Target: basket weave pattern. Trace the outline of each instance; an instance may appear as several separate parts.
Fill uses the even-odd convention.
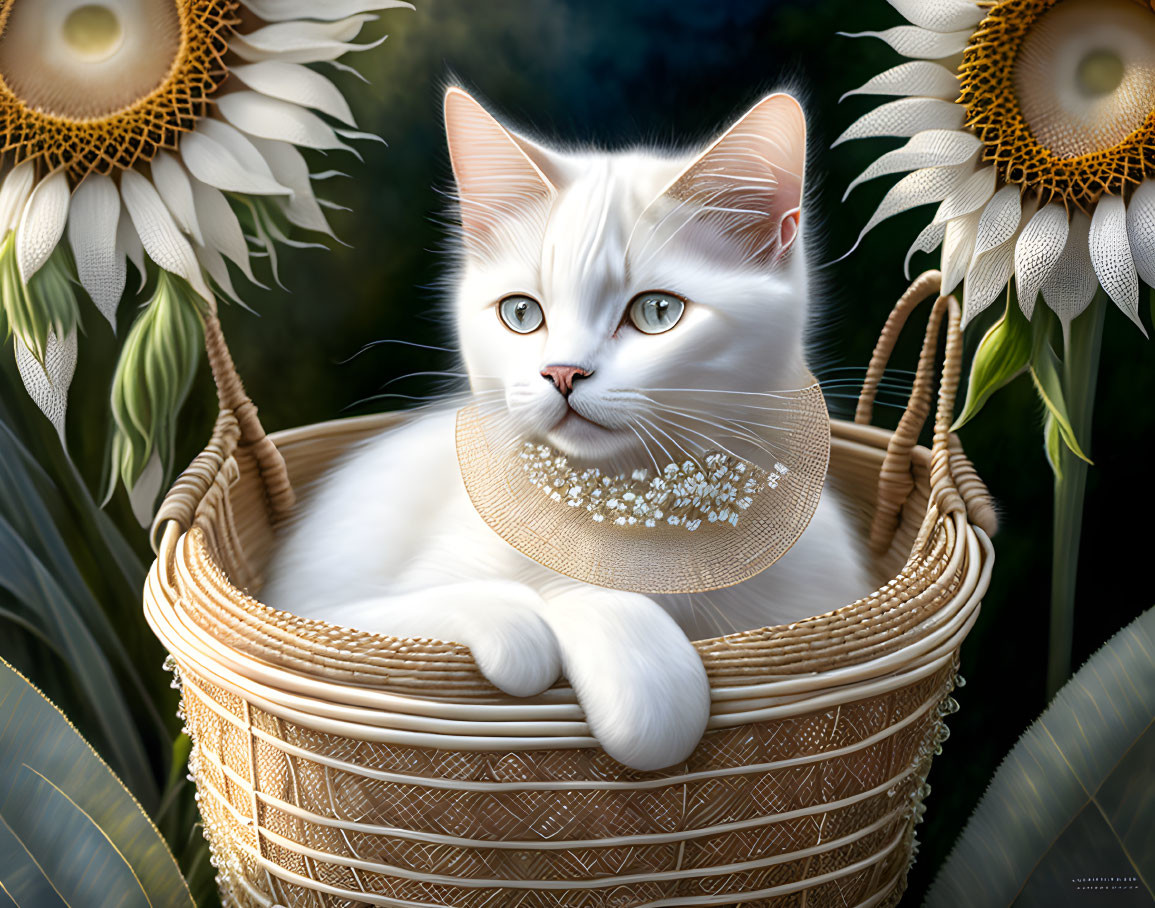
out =
[[[985,489],[948,430],[958,376],[958,306],[950,297],[937,299],[909,408],[893,434],[861,424],[834,423],[830,472],[848,497],[870,512],[870,538],[882,586],[860,602],[806,621],[696,642],[713,687],[708,731],[689,761],[658,772],[638,772],[618,764],[596,746],[572,691],[564,684],[524,701],[503,695],[483,678],[465,647],[447,642],[385,638],[273,611],[256,600],[278,520],[292,504],[291,490],[317,475],[349,445],[386,427],[394,417],[369,417],[263,436],[216,332],[206,331],[223,407],[211,442],[171,490],[156,524],[158,555],[145,592],[146,616],[174,658],[186,724],[195,744],[190,764],[226,902],[239,905],[542,906],[574,908],[697,905],[895,905],[902,893],[932,756],[945,738],[943,716],[953,710],[959,645],[974,622],[991,567],[990,506]],[[864,388],[865,414],[895,338],[912,308],[938,288],[934,273],[916,282],[886,326]],[[915,445],[931,404],[936,341],[944,319],[948,340],[932,450]]]

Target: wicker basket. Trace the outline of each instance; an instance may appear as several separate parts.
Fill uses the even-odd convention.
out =
[[[182,689],[183,715],[195,744],[191,765],[225,903],[244,905],[527,906],[894,905],[903,891],[931,758],[946,735],[941,717],[952,710],[959,646],[975,620],[992,564],[993,513],[985,490],[948,429],[960,372],[959,310],[954,298],[936,298],[909,405],[895,433],[868,426],[875,390],[898,334],[915,305],[938,294],[938,274],[922,276],[893,311],[874,354],[855,423],[834,422],[831,471],[841,487],[871,514],[869,532],[880,576],[890,577],[875,594],[831,613],[789,625],[696,642],[714,689],[709,730],[687,763],[657,772],[635,772],[611,760],[590,736],[573,692],[562,683],[536,698],[512,699],[488,684],[464,647],[452,643],[376,636],[271,610],[256,600],[277,523],[293,505],[291,486],[309,481],[352,443],[393,423],[395,416],[375,416],[316,425],[265,437],[238,380],[214,317],[206,323],[206,341],[223,405],[211,442],[169,492],[154,528],[158,553],[144,594],[147,619],[168,650]],[[932,451],[915,444],[932,402],[937,339],[945,316],[948,331]]]

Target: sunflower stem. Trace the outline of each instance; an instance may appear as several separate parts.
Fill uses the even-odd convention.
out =
[[[1054,480],[1051,591],[1051,615],[1046,690],[1048,701],[1070,676],[1076,586],[1086,484],[1089,465],[1064,445],[1059,445],[1059,460]],[[1086,312],[1076,318],[1064,332],[1063,389],[1072,428],[1081,446],[1089,450],[1095,396],[1107,299],[1106,294],[1100,289]]]

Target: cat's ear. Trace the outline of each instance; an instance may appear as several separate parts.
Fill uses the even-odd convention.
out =
[[[484,245],[496,227],[508,219],[546,210],[557,192],[545,172],[544,161],[534,161],[535,152],[546,153],[506,129],[471,96],[460,88],[452,87],[446,93],[444,103],[445,128],[451,161],[457,185],[462,222],[467,240]]]
[[[790,95],[778,93],[762,99],[701,154],[665,189],[665,194],[695,212],[694,216],[708,221],[739,242],[745,258],[770,266],[791,247],[799,231],[806,143],[805,117],[799,102]]]

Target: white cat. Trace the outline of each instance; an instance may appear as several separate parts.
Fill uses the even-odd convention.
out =
[[[467,93],[452,87],[445,97],[446,130],[459,196],[463,243],[455,303],[456,329],[472,391],[504,406],[522,438],[544,441],[576,461],[618,469],[650,465],[650,452],[691,443],[749,416],[751,396],[809,385],[804,352],[808,278],[800,227],[806,127],[800,105],[785,93],[765,97],[706,150],[695,154],[564,152],[545,148],[503,127]],[[705,594],[648,596],[587,585],[545,569],[513,549],[482,521],[464,490],[455,449],[456,401],[449,401],[358,447],[314,488],[274,559],[263,600],[279,609],[379,633],[453,640],[469,645],[482,672],[500,689],[519,697],[539,693],[564,674],[584,708],[592,732],[613,758],[638,769],[660,768],[686,759],[704,731],[711,705],[706,673],[690,639],[798,620],[850,602],[871,590],[850,522],[828,488],[809,527],[789,552],[766,571],[736,586]]]

